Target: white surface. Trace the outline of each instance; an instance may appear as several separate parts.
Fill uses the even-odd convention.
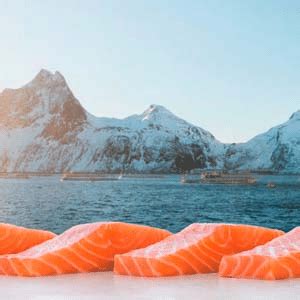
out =
[[[255,300],[264,299],[290,299],[288,300],[300,299],[300,279],[277,281],[267,281],[243,280],[224,278],[220,278],[215,274],[162,278],[140,278],[114,275],[111,271],[101,273],[79,274],[61,276],[34,278],[30,278],[0,277],[0,281],[1,299],[9,300],[12,299],[33,300],[40,299],[44,300],[53,299],[63,300],[100,299],[119,299],[123,300],[130,299],[162,299],[167,300],[176,299],[180,300],[203,299],[207,300],[214,299],[251,299]]]

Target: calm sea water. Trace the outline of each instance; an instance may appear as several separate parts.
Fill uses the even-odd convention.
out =
[[[60,182],[58,177],[32,178],[28,180],[0,179],[0,221],[12,223],[19,225],[47,229],[59,233],[76,224],[98,221],[111,220],[138,223],[161,227],[175,232],[194,222],[218,222],[245,223],[279,228],[287,231],[296,226],[300,225],[300,188],[297,177],[287,177],[261,178],[259,186],[251,186],[200,185],[196,184],[186,185],[181,184],[178,176],[168,176],[162,179],[126,179],[109,182],[75,182],[70,181]],[[270,180],[280,183],[275,189],[268,189],[264,184]]]

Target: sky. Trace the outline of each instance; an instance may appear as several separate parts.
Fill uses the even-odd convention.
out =
[[[0,90],[7,88],[17,88],[28,82],[43,68],[53,71],[61,71],[75,95],[89,112],[97,116],[106,116],[122,118],[135,113],[141,113],[151,104],[160,104],[186,120],[211,132],[222,142],[243,142],[279,123],[286,121],[293,112],[300,109],[300,0],[218,0],[97,0],[65,1],[50,0],[0,0]]]

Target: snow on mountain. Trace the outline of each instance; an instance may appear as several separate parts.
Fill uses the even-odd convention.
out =
[[[69,88],[63,76],[58,72],[53,74],[46,70],[41,70],[37,76],[29,83],[19,89],[6,89],[0,95],[0,171],[29,171],[60,172],[68,170],[83,171],[103,171],[110,172],[123,170],[132,171],[175,171],[197,167],[202,168],[222,167],[223,161],[224,145],[217,141],[210,133],[179,118],[163,107],[158,105],[151,105],[146,111],[139,115],[134,115],[124,119],[104,118],[97,118],[84,110]]]
[[[272,128],[268,131],[255,137],[246,143],[236,144],[229,145],[225,155],[225,160],[224,164],[227,169],[269,169],[271,170],[295,173],[300,172],[300,110],[292,115],[288,121],[278,126]]]
[[[79,171],[93,171],[116,172],[122,171],[161,172],[170,172],[198,168],[255,169],[268,169],[287,172],[300,172],[300,111],[295,112],[287,122],[255,137],[246,143],[228,145],[220,143],[211,133],[187,122],[160,105],[152,105],[142,113],[130,116],[124,119],[96,117],[85,111],[68,86],[63,76],[58,72],[52,73],[46,70],[41,70],[37,76],[29,83],[18,89],[5,89],[0,95],[0,171],[26,171],[59,172],[70,170]]]

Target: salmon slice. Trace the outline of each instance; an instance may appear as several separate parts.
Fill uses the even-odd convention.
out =
[[[153,243],[157,242],[170,235],[169,231],[146,226],[114,222],[101,222],[97,223],[85,224],[75,226],[54,238],[20,253],[0,256],[0,274],[8,275],[29,276],[39,276],[72,273],[113,270],[113,259],[115,254],[127,252],[131,250],[147,246]]]
[[[17,253],[25,250],[39,244],[56,236],[54,233],[47,231],[42,230],[30,229],[9,224],[4,223],[0,223],[0,255],[4,254],[8,254]]]
[[[239,253],[235,255],[223,257],[220,266],[219,272],[220,276],[240,278],[259,279],[269,280],[293,278],[300,277],[300,227],[297,227],[288,233],[278,237],[262,246],[259,246],[251,250]]]
[[[114,273],[122,275],[127,275],[153,277],[203,273],[217,272],[221,259],[224,255],[233,254],[245,250],[250,249],[258,245],[263,244],[284,233],[278,230],[246,225],[220,224],[192,224],[180,232],[170,236],[162,241],[145,248],[137,250],[124,254],[115,256]]]

